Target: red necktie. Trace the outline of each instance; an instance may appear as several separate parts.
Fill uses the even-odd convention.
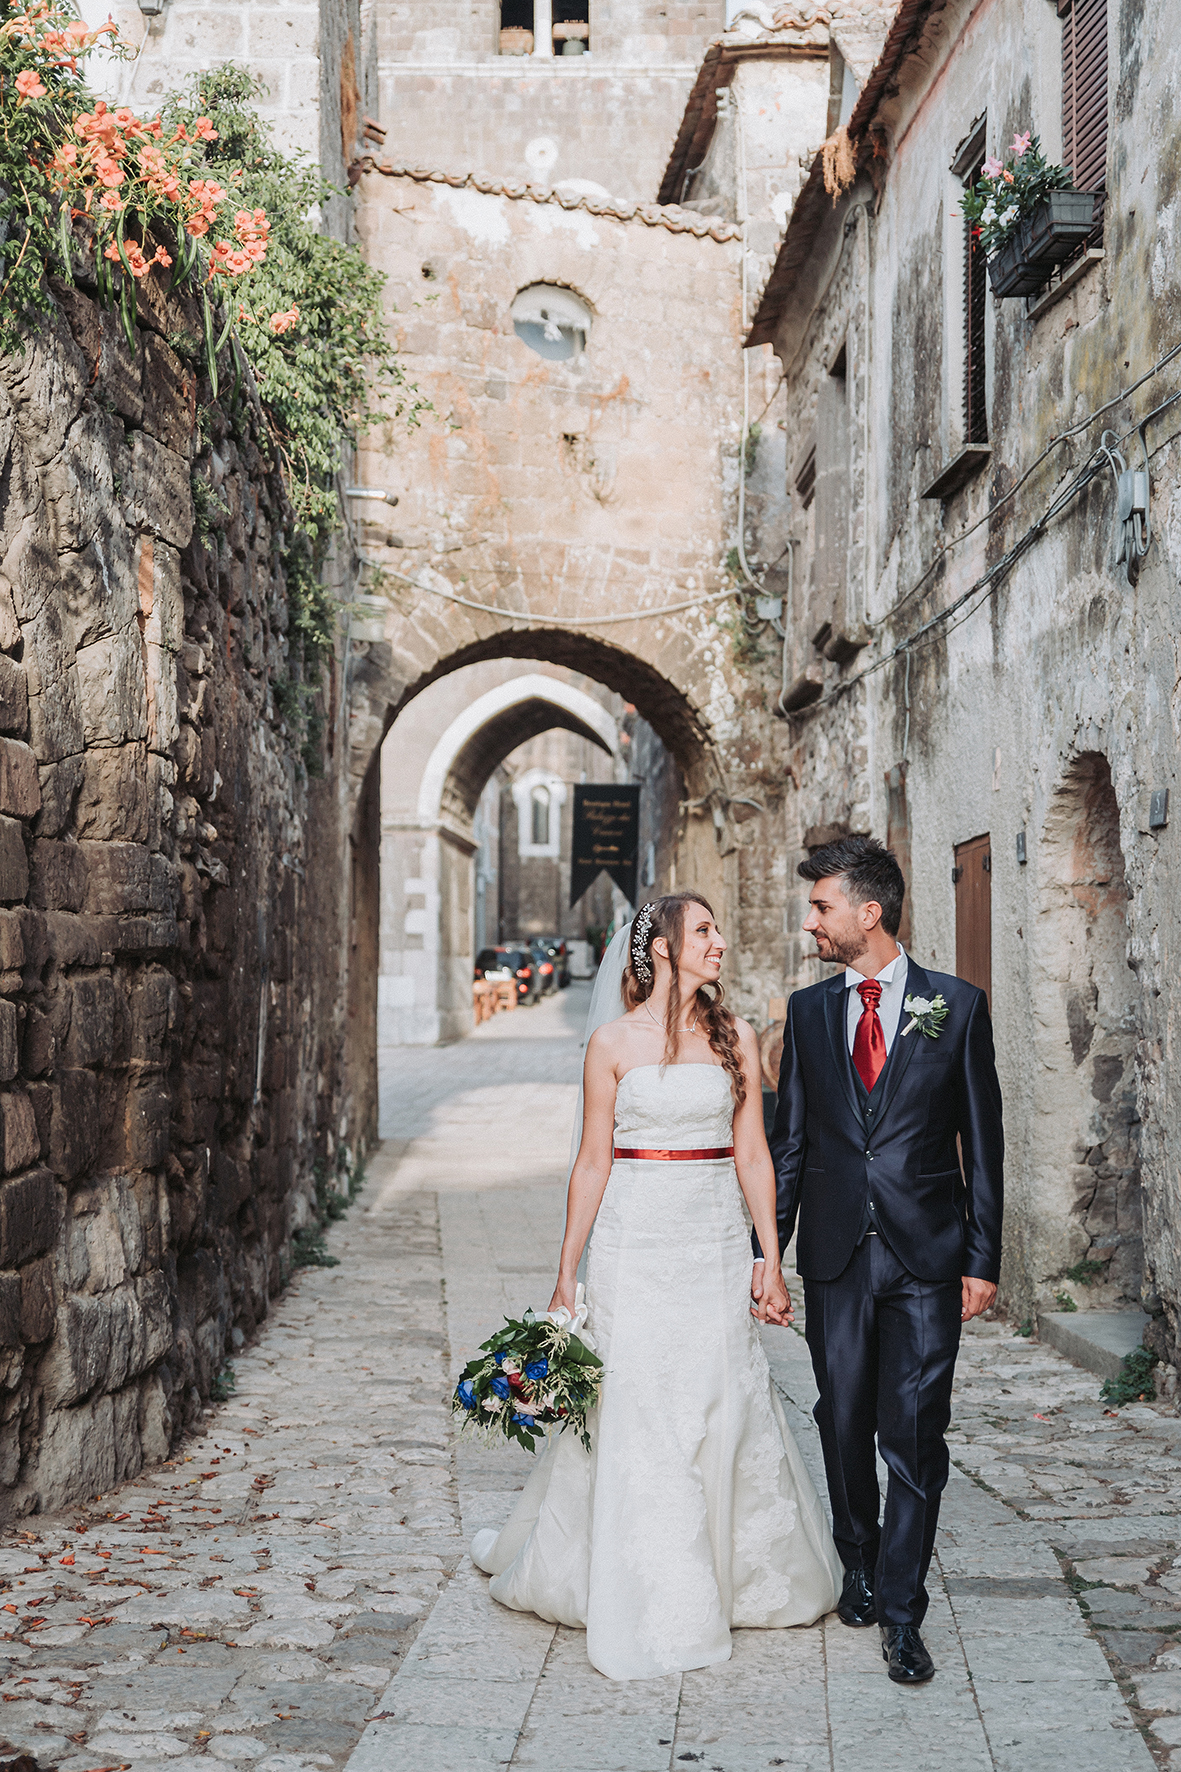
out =
[[[865,1007],[856,1028],[852,1054],[853,1063],[867,1091],[871,1092],[886,1061],[886,1044],[877,1006],[883,989],[877,979],[861,982],[856,988]]]

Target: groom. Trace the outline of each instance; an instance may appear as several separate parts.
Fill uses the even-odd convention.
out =
[[[905,884],[894,855],[872,837],[848,836],[825,845],[797,867],[812,886],[804,930],[814,935],[821,959],[844,965],[844,973],[794,993],[789,1003],[771,1149],[776,1171],[780,1249],[784,1251],[799,1219],[796,1266],[804,1281],[807,1338],[820,1395],[815,1409],[845,1582],[837,1613],[848,1626],[879,1624],[891,1680],[920,1684],[936,1671],[919,1632],[929,1602],[925,1586],[949,1461],[945,1438],[961,1324],[987,1309],[995,1299],[1001,1252],[1003,1131],[990,1021],[984,992],[947,974],[929,973],[904,954],[897,941]],[[883,1519],[875,1463],[875,1436],[889,1474]],[[757,1239],[752,1292],[757,1299],[762,1271]]]

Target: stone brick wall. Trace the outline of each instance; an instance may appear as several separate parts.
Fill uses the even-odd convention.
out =
[[[331,8],[326,0],[294,0],[280,8],[266,2],[237,4],[230,0],[181,0],[153,18],[145,17],[135,4],[116,4],[110,9],[124,42],[139,47],[138,61],[108,63],[104,81],[95,62],[88,66],[88,77],[111,103],[127,103],[150,118],[162,97],[196,72],[230,61],[246,66],[264,82],[258,109],[274,125],[276,144],[284,150],[321,151],[321,34],[325,39],[325,53],[339,71],[339,44],[351,24],[359,32],[359,0]],[[326,176],[339,177],[338,154],[330,154],[325,163]]]
[[[580,57],[501,57],[497,49],[499,8],[495,0],[385,0],[375,15],[381,119],[387,130],[384,150],[394,162],[438,167],[449,173],[480,170],[547,183],[576,179],[594,182],[614,196],[647,203],[655,199],[704,47],[725,27],[725,0],[595,0],[591,10],[591,55]],[[559,0],[554,0],[553,18],[562,17]]]
[[[395,452],[375,435],[360,450],[359,478],[398,496],[398,535],[379,525],[364,550],[389,569],[384,635],[352,669],[353,780],[360,781],[392,718],[438,675],[493,657],[543,659],[590,676],[630,701],[671,752],[684,785],[685,817],[661,821],[656,876],[704,890],[736,945],[733,1003],[762,1024],[769,998],[781,994],[784,956],[781,857],[776,851],[789,734],[766,708],[779,660],[770,654],[757,678],[735,664],[731,605],[681,605],[720,588],[734,536],[742,397],[738,242],[692,235],[679,211],[647,212],[628,219],[375,169],[359,182],[358,230],[368,256],[389,274],[390,327],[411,377],[433,403],[434,415]],[[576,361],[544,360],[515,334],[510,307],[518,291],[540,281],[578,293],[594,315],[587,348]],[[752,372],[752,411],[766,407],[776,385],[762,364]],[[450,589],[477,607],[446,602]]]
[[[551,62],[538,68],[506,60],[476,73],[380,65],[382,118],[387,128],[384,151],[393,161],[462,173],[486,168],[500,177],[538,179],[525,150],[543,138],[558,151],[539,182],[555,183],[574,178],[594,182],[613,196],[640,202],[653,202],[676,138],[692,76],[671,71],[603,72],[589,66],[590,59]]]
[[[592,0],[590,11],[591,49],[595,60],[696,63],[709,40],[725,28],[726,0]],[[486,60],[499,55],[500,0],[385,0],[376,9],[381,55],[403,60],[450,62]],[[555,22],[565,17],[559,0],[553,0],[552,15]]]
[[[83,287],[66,290],[21,357],[0,361],[0,1285],[0,1461],[6,1518],[99,1492],[169,1449],[230,1352],[264,1315],[283,1278],[292,1228],[307,1217],[313,1159],[332,1162],[350,1110],[340,1095],[335,971],[323,961],[339,947],[338,799],[332,774],[309,783],[274,690],[289,674],[281,552],[290,515],[281,482],[258,447],[260,421],[248,388],[217,406],[173,345],[199,337],[195,312],[147,285],[134,351]]]

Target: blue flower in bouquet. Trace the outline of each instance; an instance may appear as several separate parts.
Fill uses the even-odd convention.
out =
[[[476,1408],[475,1386],[472,1380],[462,1380],[457,1387],[456,1395],[464,1408],[470,1411]]]
[[[514,1411],[512,1419],[514,1423],[525,1426],[529,1428],[534,1428],[536,1424],[533,1417]]]
[[[511,1395],[511,1388],[507,1379],[497,1374],[490,1380],[490,1387],[493,1393],[502,1399],[507,1400]]]
[[[524,1370],[525,1376],[532,1381],[539,1381],[547,1376],[549,1369],[549,1363],[547,1358],[543,1357],[525,1365]]]
[[[507,1357],[507,1352],[503,1350],[494,1353],[493,1358],[497,1366],[501,1365]]]

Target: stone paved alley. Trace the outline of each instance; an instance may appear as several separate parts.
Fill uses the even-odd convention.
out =
[[[580,1635],[497,1609],[463,1551],[472,1530],[502,1518],[526,1471],[524,1456],[451,1445],[445,1400],[453,1370],[506,1310],[546,1303],[557,1238],[586,987],[490,1025],[453,1049],[403,1049],[386,1093],[385,1139],[358,1205],[328,1236],[340,1266],[300,1272],[257,1343],[236,1357],[237,1390],[175,1460],[86,1505],[30,1520],[0,1550],[6,1612],[2,1735],[48,1768],[196,1772],[210,1763],[276,1772],[347,1766],[354,1772],[471,1772],[508,1765],[546,1772],[755,1772],[755,1768],[986,1772],[1148,1772],[1153,1762],[1181,1767],[1181,1423],[1161,1406],[1105,1410],[1094,1378],[996,1323],[967,1336],[953,1427],[954,1466],[943,1515],[927,1637],[941,1671],[929,1688],[900,1692],[885,1680],[874,1634],[828,1625],[793,1633],[739,1633],[729,1665],[682,1678],[613,1686],[588,1669]],[[767,1343],[795,1430],[816,1468],[810,1369],[798,1334],[768,1332]]]

